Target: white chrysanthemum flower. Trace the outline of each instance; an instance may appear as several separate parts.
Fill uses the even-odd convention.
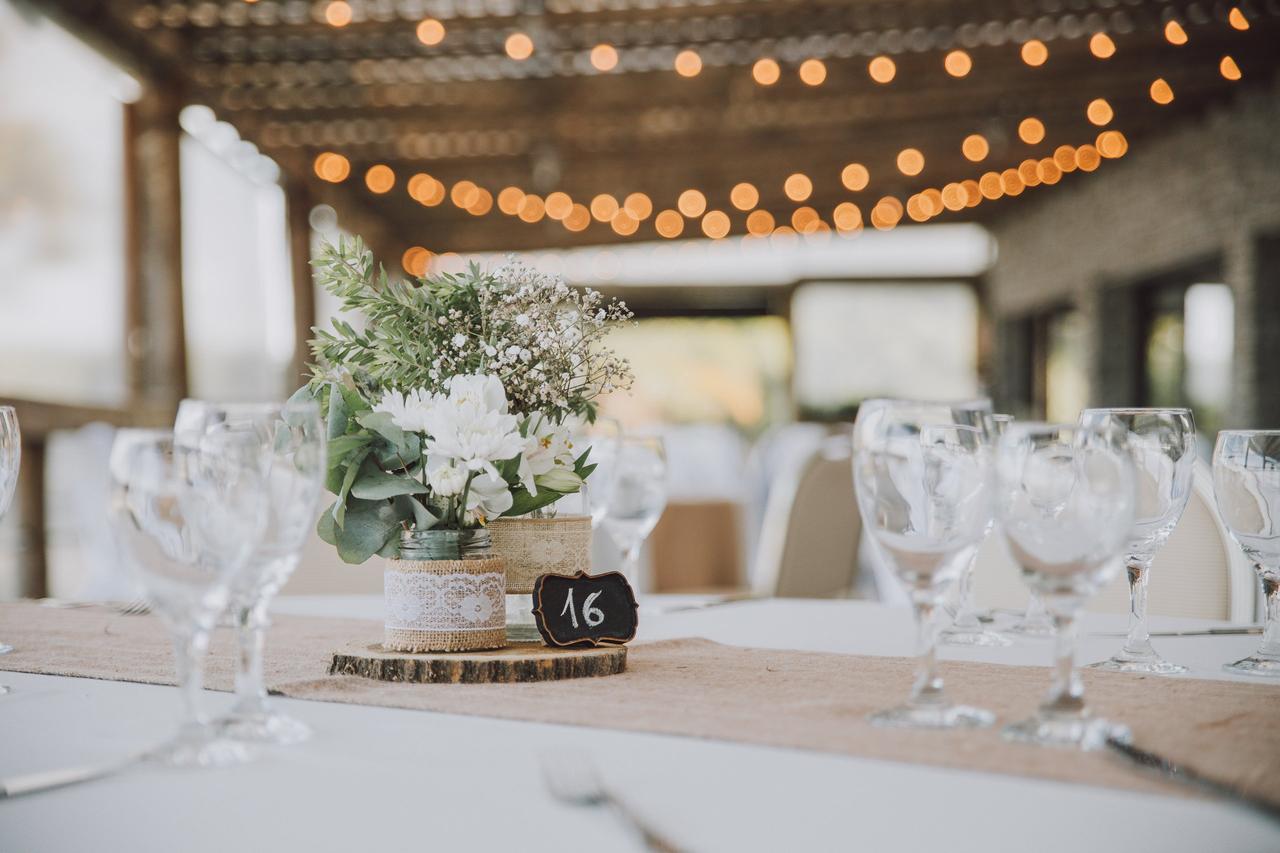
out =
[[[394,424],[404,430],[412,432],[422,432],[426,430],[428,415],[433,405],[435,396],[423,389],[416,389],[404,394],[393,391],[386,392],[378,403],[373,406],[373,411],[390,414]]]
[[[507,399],[501,382],[493,375],[459,375],[451,378],[447,384],[449,395],[435,395],[424,419],[424,431],[427,435],[423,450],[429,458],[437,456],[456,461],[471,472],[485,471],[497,478],[498,471],[492,463],[517,457],[525,442],[518,429],[518,417],[507,413]]]
[[[455,465],[452,460],[436,456],[428,458],[426,468],[428,484],[436,497],[449,498],[459,495],[465,486],[470,473],[466,468]]]

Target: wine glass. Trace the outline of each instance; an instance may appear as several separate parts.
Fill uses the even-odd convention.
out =
[[[16,486],[21,457],[21,439],[16,410],[10,406],[0,406],[0,519],[3,518],[11,502]],[[13,651],[13,647],[0,641],[0,654],[5,654]],[[9,687],[0,684],[0,694],[9,692]]]
[[[605,517],[610,490],[612,473],[622,432],[620,424],[612,418],[599,418],[593,423],[587,424],[575,432],[572,439],[573,451],[576,458],[589,451],[587,464],[596,466],[584,482],[578,494],[578,503],[581,513],[590,515],[593,528],[598,528]]]
[[[1030,589],[1028,604],[1024,613],[1018,621],[1004,629],[1004,633],[1030,637],[1048,637],[1054,633],[1054,625],[1042,598],[1035,589]],[[992,417],[996,425],[997,436],[1002,437],[1015,420],[1012,415],[996,414]]]
[[[988,529],[991,518],[989,448],[980,429],[947,422],[932,423],[918,416],[929,409],[900,401],[874,400],[860,406],[854,428],[854,469],[855,489],[862,520],[912,597],[918,630],[918,673],[907,703],[871,716],[875,725],[923,728],[979,727],[992,724],[995,715],[986,710],[954,704],[946,697],[936,663],[936,610],[951,583],[959,576]]]
[[[1135,520],[1128,543],[1126,565],[1131,601],[1128,635],[1121,650],[1108,660],[1092,664],[1091,668],[1115,671],[1166,674],[1187,672],[1187,667],[1164,660],[1152,647],[1147,624],[1147,592],[1152,561],[1177,524],[1189,500],[1192,482],[1196,439],[1192,413],[1187,409],[1088,409],[1081,413],[1081,424],[1088,426],[1114,425],[1128,432],[1128,445],[1134,461],[1136,497]]]
[[[991,646],[1009,646],[1012,641],[1001,633],[994,630],[979,618],[973,599],[973,576],[981,541],[965,565],[954,587],[953,623],[941,631],[940,642],[950,645]],[[957,423],[978,428],[993,452],[999,438],[1013,419],[1011,415],[991,413],[989,401],[979,400],[952,407],[953,419]],[[990,534],[994,521],[994,516],[988,524],[983,540]]]
[[[147,755],[150,759],[181,766],[217,766],[244,760],[249,756],[242,744],[220,737],[207,722],[200,705],[204,659],[212,626],[227,603],[230,586],[256,547],[263,530],[263,484],[255,448],[233,440],[209,440],[197,448],[176,443],[171,433],[146,430],[123,430],[117,433],[110,457],[111,490],[110,513],[113,531],[150,603],[169,629],[173,643],[178,680],[185,705],[185,720],[175,738]]]
[[[1005,738],[1032,743],[1090,749],[1100,747],[1109,736],[1126,737],[1127,729],[1091,715],[1085,703],[1083,686],[1075,669],[1075,619],[1080,606],[1115,575],[1134,519],[1134,472],[1124,429],[1111,425],[1014,424],[1000,442],[997,458],[997,512],[1000,524],[1026,583],[1042,596],[1055,624],[1056,668],[1050,691],[1034,716],[1005,728]]]
[[[1229,672],[1280,679],[1280,431],[1231,430],[1218,432],[1213,463],[1215,501],[1224,524],[1255,568],[1261,580],[1266,602],[1266,621],[1261,643],[1255,654],[1224,667]]]
[[[639,557],[642,545],[655,526],[667,503],[665,447],[661,439],[627,436],[618,440],[615,460],[608,467],[608,494],[602,524],[622,553],[622,572],[632,586],[638,588]]]
[[[218,722],[224,733],[239,740],[280,744],[299,743],[310,736],[310,729],[302,722],[282,714],[270,707],[263,676],[263,655],[269,603],[295,570],[302,548],[314,522],[325,471],[325,437],[318,405],[312,400],[292,400],[283,404],[265,403],[220,404],[188,399],[179,404],[174,434],[184,446],[202,447],[211,440],[241,439],[257,449],[265,465],[265,528],[259,544],[231,587],[229,610],[236,629],[239,651],[236,679],[236,701],[229,714]]]

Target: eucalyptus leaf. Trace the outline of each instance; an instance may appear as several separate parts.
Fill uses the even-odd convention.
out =
[[[336,546],[341,559],[350,564],[358,564],[366,561],[396,539],[401,529],[396,511],[391,502],[383,500],[371,501],[352,498],[347,508],[345,524],[336,531]]]
[[[429,491],[428,487],[420,482],[407,477],[392,474],[382,471],[371,457],[365,457],[350,491],[354,497],[364,499],[382,499],[411,494],[423,494]]]
[[[330,545],[337,545],[338,530],[334,518],[335,503],[326,509],[321,515],[316,526],[316,533],[322,541]]]
[[[306,426],[306,419],[297,410],[302,404],[319,402],[310,385],[304,385],[289,397],[283,410],[284,420],[290,427],[300,428]]]
[[[351,489],[363,463],[364,456],[353,462],[348,467],[336,496],[337,500],[334,506],[333,517],[339,528],[343,528],[347,501]]]
[[[430,529],[439,523],[439,518],[418,499],[406,495],[398,496],[394,500],[400,520],[412,520],[414,527],[420,530]]]
[[[337,388],[336,384],[331,384],[326,422],[327,436],[331,441],[343,436],[348,432],[348,422],[350,418],[350,412],[342,395],[332,393],[333,389]]]

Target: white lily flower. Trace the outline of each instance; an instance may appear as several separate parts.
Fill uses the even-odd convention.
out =
[[[535,478],[546,474],[557,468],[572,469],[575,461],[572,449],[571,437],[577,421],[567,420],[558,426],[542,413],[536,413],[531,416],[527,429],[519,471],[520,482],[532,496],[538,494]]]
[[[477,512],[486,519],[495,518],[512,507],[513,499],[508,484],[499,476],[485,472],[478,475],[471,481],[468,493],[466,510],[474,521]]]

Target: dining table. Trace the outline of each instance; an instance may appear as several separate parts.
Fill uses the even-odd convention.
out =
[[[645,849],[639,837],[609,809],[565,803],[548,791],[541,767],[558,756],[588,756],[604,784],[633,812],[681,849],[693,851],[1069,851],[1073,852],[1280,851],[1280,824],[1221,799],[1080,784],[722,740],[330,702],[277,698],[280,708],[311,726],[315,734],[303,744],[262,750],[250,763],[215,769],[174,769],[142,764],[99,780],[0,802],[0,852],[49,851],[354,851],[624,851]],[[176,723],[180,696],[172,686],[0,671],[11,692],[0,696],[0,777],[126,758],[165,738]],[[700,596],[643,596],[637,644],[676,638],[702,638],[734,646],[872,656],[911,656],[916,633],[910,609],[865,600],[729,599]],[[1191,667],[1185,678],[1253,681],[1223,672],[1222,664],[1252,652],[1257,635],[1203,635],[1157,638],[1162,654]],[[1006,648],[941,646],[944,676],[948,660],[1043,666],[1048,687],[1052,641],[1021,638]],[[273,613],[381,620],[382,600],[376,596],[280,597]],[[1080,661],[1104,660],[1120,642],[1124,616],[1087,613],[1081,619]],[[1153,631],[1202,631],[1229,623],[1154,616]],[[230,706],[230,694],[206,690],[206,704],[215,712]],[[949,732],[935,732],[936,750],[947,750]],[[825,678],[853,678],[836,665]]]

